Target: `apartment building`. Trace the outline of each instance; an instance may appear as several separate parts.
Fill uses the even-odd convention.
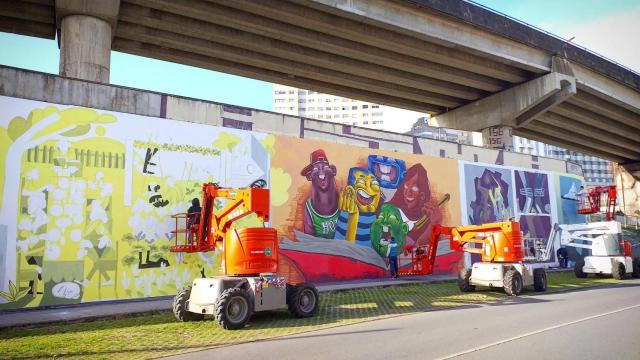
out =
[[[513,142],[514,146],[514,151],[533,155],[544,156],[563,160],[579,164],[581,166],[585,180],[589,186],[604,185],[609,185],[614,183],[614,178],[613,163],[609,161],[593,156],[587,155],[574,151],[536,141],[514,136]]]
[[[418,117],[427,115],[410,111],[393,108],[383,105],[356,100],[278,84],[274,84],[273,99],[274,111],[281,113],[349,125],[388,130],[405,132]]]

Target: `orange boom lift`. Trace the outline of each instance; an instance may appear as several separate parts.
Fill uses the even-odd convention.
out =
[[[213,183],[203,184],[202,210],[200,214],[181,213],[172,216],[176,221],[176,245],[171,247],[171,251],[191,253],[220,250],[220,272],[225,275],[209,278],[197,278],[174,298],[173,310],[176,318],[180,321],[191,321],[203,319],[205,315],[213,315],[221,327],[228,329],[236,329],[244,327],[254,311],[261,311],[277,309],[286,305],[295,317],[312,317],[317,311],[319,300],[316,288],[310,284],[289,285],[278,274],[278,237],[275,229],[264,226],[270,216],[269,190],[261,187],[267,184],[263,181],[257,181],[248,188],[225,188]],[[237,229],[232,227],[233,223],[251,214],[255,214],[258,220],[263,222],[263,227]],[[215,211],[216,199],[226,202],[221,210]],[[185,244],[177,244],[182,237]]]
[[[404,271],[404,275],[414,274],[425,275],[433,272],[438,244],[443,238],[448,238],[451,250],[481,255],[481,262],[474,263],[471,268],[461,270],[459,277],[459,286],[462,291],[474,291],[476,285],[492,287],[503,287],[508,295],[517,295],[521,293],[523,286],[532,285],[538,291],[545,291],[548,283],[544,264],[528,263],[524,262],[524,255],[523,236],[518,222],[512,221],[485,224],[454,227],[447,227],[439,225],[433,225],[429,243],[425,246],[416,248],[412,253],[412,269]]]

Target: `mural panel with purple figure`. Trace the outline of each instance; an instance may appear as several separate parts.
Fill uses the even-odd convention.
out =
[[[498,168],[472,164],[464,164],[464,176],[466,195],[466,207],[469,224],[479,225],[480,224],[507,220],[514,216],[510,192],[513,187],[512,183],[511,170],[502,168]]]
[[[518,209],[519,212],[525,214],[551,214],[548,178],[547,174],[542,173],[525,171],[519,170],[515,170],[515,181]]]

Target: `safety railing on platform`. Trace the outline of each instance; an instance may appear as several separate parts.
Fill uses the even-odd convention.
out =
[[[530,237],[524,239],[525,252],[525,260],[535,262],[544,262],[549,261],[550,257],[546,254],[548,250],[545,242],[549,239],[543,238],[538,238]]]
[[[616,214],[616,221],[620,222],[623,227],[628,228],[633,228],[637,230],[640,229],[640,216],[632,215],[620,215]]]
[[[215,245],[213,244],[209,244],[203,239],[198,239],[199,222],[200,212],[196,212],[194,213],[180,213],[171,215],[171,218],[175,219],[175,229],[171,233],[175,235],[175,245],[171,247],[171,252],[193,252],[210,251],[214,249]]]

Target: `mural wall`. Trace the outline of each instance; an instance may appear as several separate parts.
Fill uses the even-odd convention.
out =
[[[548,248],[547,242],[555,224],[566,224],[581,223],[585,221],[584,216],[577,214],[578,199],[577,194],[584,182],[582,177],[536,170],[461,162],[460,167],[461,176],[464,180],[461,184],[463,224],[480,224],[493,221],[503,221],[512,218],[519,221],[525,240],[525,256],[540,258],[541,250]],[[556,263],[556,251],[560,246],[559,242],[552,244],[550,262]],[[478,260],[470,257],[468,263]],[[576,250],[568,248],[569,252]]]
[[[581,178],[545,172],[457,161],[453,159],[379,150],[249,131],[10,98],[0,98],[0,309],[68,304],[103,300],[172,295],[196,277],[217,275],[217,257],[215,253],[175,254],[168,249],[175,241],[173,214],[187,211],[193,198],[199,198],[202,182],[217,182],[224,186],[242,187],[262,178],[271,190],[272,224],[280,233],[280,271],[291,281],[326,282],[389,276],[385,245],[380,240],[391,234],[403,250],[426,243],[430,227],[436,223],[447,225],[474,224],[520,217],[526,237],[545,240],[554,222],[581,221],[564,210],[572,186],[580,184]],[[460,253],[452,253],[445,242],[438,250],[435,273],[454,273],[465,264]],[[237,226],[257,225],[250,218]],[[406,258],[399,265],[410,266]]]
[[[230,186],[245,186],[258,179],[269,180],[269,152],[274,141],[273,136],[195,124],[184,127],[184,123],[124,114],[109,113],[83,108],[61,106],[0,97],[0,187],[1,207],[0,214],[0,275],[3,307],[46,306],[99,300],[171,295],[200,274],[215,275],[216,257],[212,254],[175,254],[168,251],[173,242],[175,224],[169,215],[187,211],[192,198],[200,197],[202,182],[217,182]]]
[[[388,276],[386,260],[387,247],[380,240],[389,235],[395,237],[400,249],[426,244],[431,224],[456,224],[460,219],[457,164],[455,160],[384,151],[278,136],[272,161],[272,176],[284,172],[290,179],[287,202],[273,206],[274,223],[283,237],[280,246],[281,252],[289,268],[308,281],[321,282]],[[456,270],[460,256],[443,247],[436,264],[436,272],[449,273]],[[399,265],[408,266],[406,260]]]

